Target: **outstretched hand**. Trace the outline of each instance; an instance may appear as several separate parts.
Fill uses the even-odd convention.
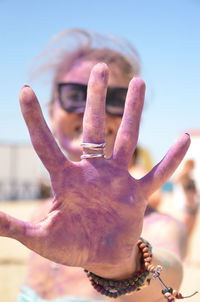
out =
[[[59,148],[43,117],[40,106],[34,93],[30,87],[24,87],[21,92],[20,97],[21,110],[30,133],[31,140],[34,148],[50,175],[53,193],[52,207],[47,216],[37,223],[24,222],[0,212],[0,235],[17,239],[33,251],[55,262],[73,266],[90,267],[100,267],[106,265],[110,267],[131,259],[134,248],[141,233],[144,213],[147,204],[146,199],[167,180],[178,166],[185,154],[190,144],[190,139],[187,134],[183,135],[168,152],[161,162],[154,167],[146,176],[139,180],[132,178],[128,172],[128,164],[136,146],[137,142],[145,91],[145,83],[139,78],[133,78],[129,85],[123,117],[116,139],[111,159],[99,158],[83,159],[79,162],[72,162],[67,159]],[[105,99],[108,82],[108,69],[105,64],[99,63],[93,69],[89,78],[87,101],[83,122],[83,142],[96,143],[103,143],[105,139],[104,131],[105,117]],[[84,149],[85,154],[90,150]]]

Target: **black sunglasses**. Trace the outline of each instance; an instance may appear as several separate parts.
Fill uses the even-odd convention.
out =
[[[58,99],[61,106],[65,111],[75,113],[84,113],[86,103],[87,89],[87,85],[82,84],[78,83],[59,83],[57,84],[58,94]],[[107,91],[106,102],[106,112],[112,115],[117,116],[122,116],[124,110],[125,100],[128,88],[116,87],[108,87]]]

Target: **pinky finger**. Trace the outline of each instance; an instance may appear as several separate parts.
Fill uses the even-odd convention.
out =
[[[181,162],[185,155],[189,147],[190,143],[190,138],[189,134],[186,133],[180,137],[177,141],[169,150],[162,160],[147,174],[142,178],[140,179],[140,183],[145,196],[148,198],[151,194],[162,186],[171,176],[177,168]]]

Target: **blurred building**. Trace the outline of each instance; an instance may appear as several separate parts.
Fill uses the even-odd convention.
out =
[[[0,201],[7,200],[30,199],[41,198],[44,191],[44,187],[49,188],[49,178],[47,173],[38,157],[30,144],[16,144],[0,143]]]
[[[43,166],[40,160],[36,154],[31,144],[16,144],[0,143],[0,201],[7,200],[20,200],[27,199],[45,198],[49,197],[51,193],[50,186],[49,177],[47,172]],[[180,170],[185,160],[189,159],[193,159],[195,163],[194,175],[193,175],[198,189],[200,192],[200,129],[198,130],[187,131],[191,134],[191,145],[183,161],[183,162],[177,170],[177,172]]]

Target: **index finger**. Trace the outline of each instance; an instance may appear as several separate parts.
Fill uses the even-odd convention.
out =
[[[62,153],[55,140],[44,119],[39,103],[36,96],[33,91],[29,86],[24,86],[20,94],[20,102],[21,110],[29,131],[30,136],[34,149],[49,172],[57,170],[64,167],[64,165],[68,162],[63,153]]]

